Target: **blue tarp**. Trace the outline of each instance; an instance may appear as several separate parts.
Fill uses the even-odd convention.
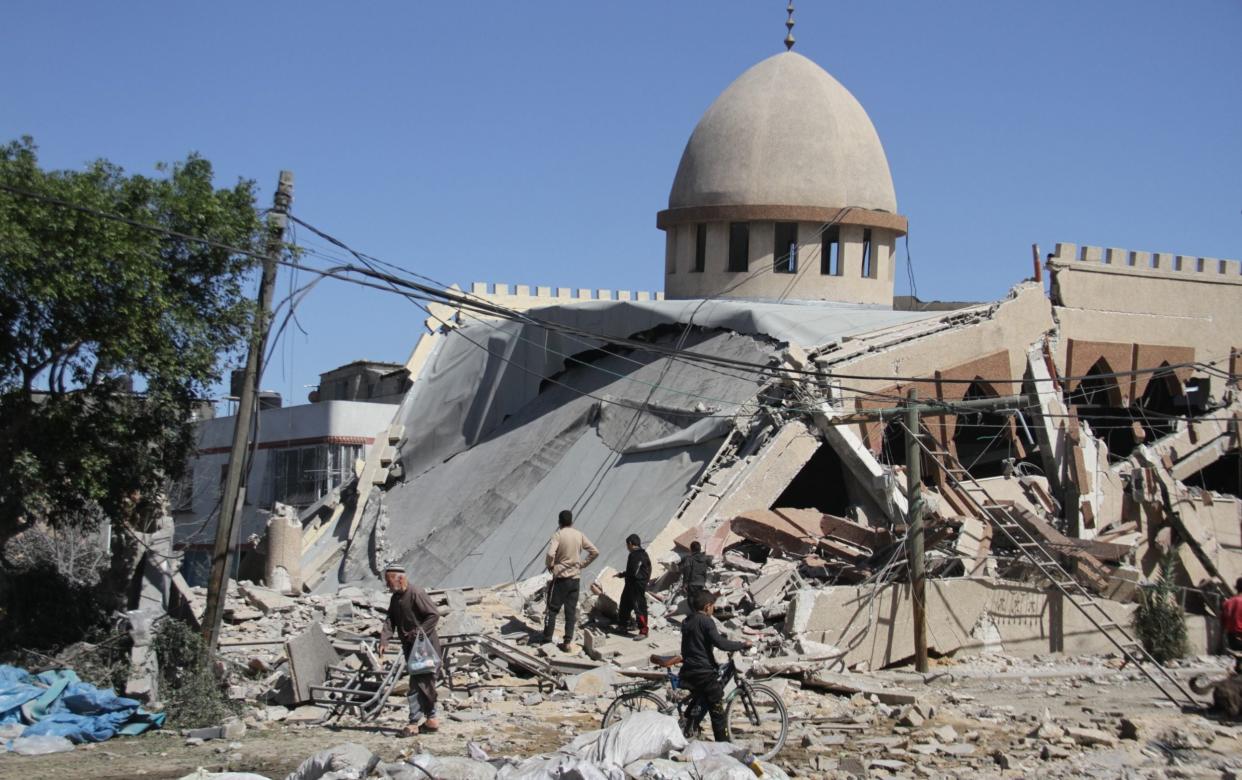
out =
[[[64,736],[75,743],[104,741],[118,734],[134,735],[163,724],[165,715],[145,712],[137,700],[121,697],[110,689],[102,690],[80,680],[72,670],[53,670],[34,676],[17,667],[0,665],[0,724],[13,723],[29,724],[20,736]]]

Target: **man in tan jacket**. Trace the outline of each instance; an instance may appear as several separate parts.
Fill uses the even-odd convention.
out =
[[[553,576],[549,587],[543,637],[543,642],[552,643],[557,615],[563,607],[565,615],[564,642],[559,646],[562,651],[570,652],[575,629],[580,586],[579,576],[582,569],[588,566],[598,557],[599,551],[585,535],[572,527],[573,519],[571,510],[562,510],[558,516],[559,528],[552,536],[545,558],[545,567]],[[581,555],[584,550],[588,555],[583,561]]]

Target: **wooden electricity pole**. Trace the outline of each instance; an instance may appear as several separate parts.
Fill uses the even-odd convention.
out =
[[[232,442],[219,514],[203,627],[204,638],[213,654],[217,648],[227,586],[229,563],[235,524],[244,499],[251,421],[256,403],[258,379],[261,375],[261,363],[266,346],[270,312],[277,266],[282,250],[287,218],[293,195],[293,173],[281,170],[272,210],[267,219],[268,234],[258,294],[258,307],[255,315],[239,402],[236,414]]]
[[[907,391],[906,456],[908,523],[906,540],[907,558],[911,591],[915,655],[915,664],[917,671],[924,673],[928,671],[928,654],[926,634],[924,550],[923,503],[921,496],[921,468],[922,452],[917,438],[920,430],[920,411],[916,389],[912,387]]]

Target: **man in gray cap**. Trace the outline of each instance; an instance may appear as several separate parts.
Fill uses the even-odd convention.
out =
[[[423,589],[408,582],[405,568],[398,564],[390,564],[384,569],[385,584],[392,594],[380,637],[379,652],[382,657],[391,636],[396,635],[402,645],[404,657],[408,660],[413,645],[420,629],[424,632],[440,657],[441,649],[436,629],[439,619],[438,609]],[[429,732],[437,731],[439,727],[436,709],[436,668],[422,674],[411,674],[407,700],[409,708],[409,723],[402,732],[406,737],[420,734],[419,721],[423,718],[422,729]]]

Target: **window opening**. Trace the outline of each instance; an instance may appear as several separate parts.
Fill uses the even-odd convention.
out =
[[[870,229],[864,229],[862,247],[862,276],[865,278],[874,278],[873,252],[872,245],[872,233]]]
[[[352,477],[354,462],[362,452],[360,445],[332,444],[310,446],[277,450],[272,453],[271,460],[272,485],[269,506],[278,502],[299,508],[303,508],[319,500]]]
[[[820,271],[822,275],[840,275],[841,271],[839,260],[839,231],[836,226],[823,230],[821,241]]]
[[[1155,372],[1151,377],[1142,395],[1134,404],[1135,420],[1141,425],[1148,443],[1172,433],[1176,431],[1178,422],[1177,417],[1185,413],[1185,404],[1180,384],[1166,362],[1161,365],[1165,369]]]
[[[1110,461],[1116,462],[1127,458],[1137,442],[1133,429],[1133,418],[1128,409],[1123,406],[1120,387],[1112,369],[1104,358],[1100,358],[1087,372],[1067,400],[1068,405],[1075,408],[1079,418],[1090,426],[1093,435],[1104,441],[1108,448]]]
[[[956,415],[953,438],[958,459],[975,479],[1000,476],[1004,474],[1004,461],[1008,458],[1016,458],[1018,454],[1013,449],[1011,418],[1007,415],[989,410],[978,410]],[[968,386],[963,401],[979,400],[998,397],[997,393],[977,379]]]
[[[704,272],[705,268],[707,233],[707,225],[700,223],[696,229],[696,237],[695,256],[693,268],[693,272]]]
[[[774,256],[774,273],[797,273],[797,223],[789,223],[779,222],[775,224]]]
[[[748,268],[749,246],[749,223],[743,222],[730,223],[730,237],[728,271],[733,272],[746,272]]]

